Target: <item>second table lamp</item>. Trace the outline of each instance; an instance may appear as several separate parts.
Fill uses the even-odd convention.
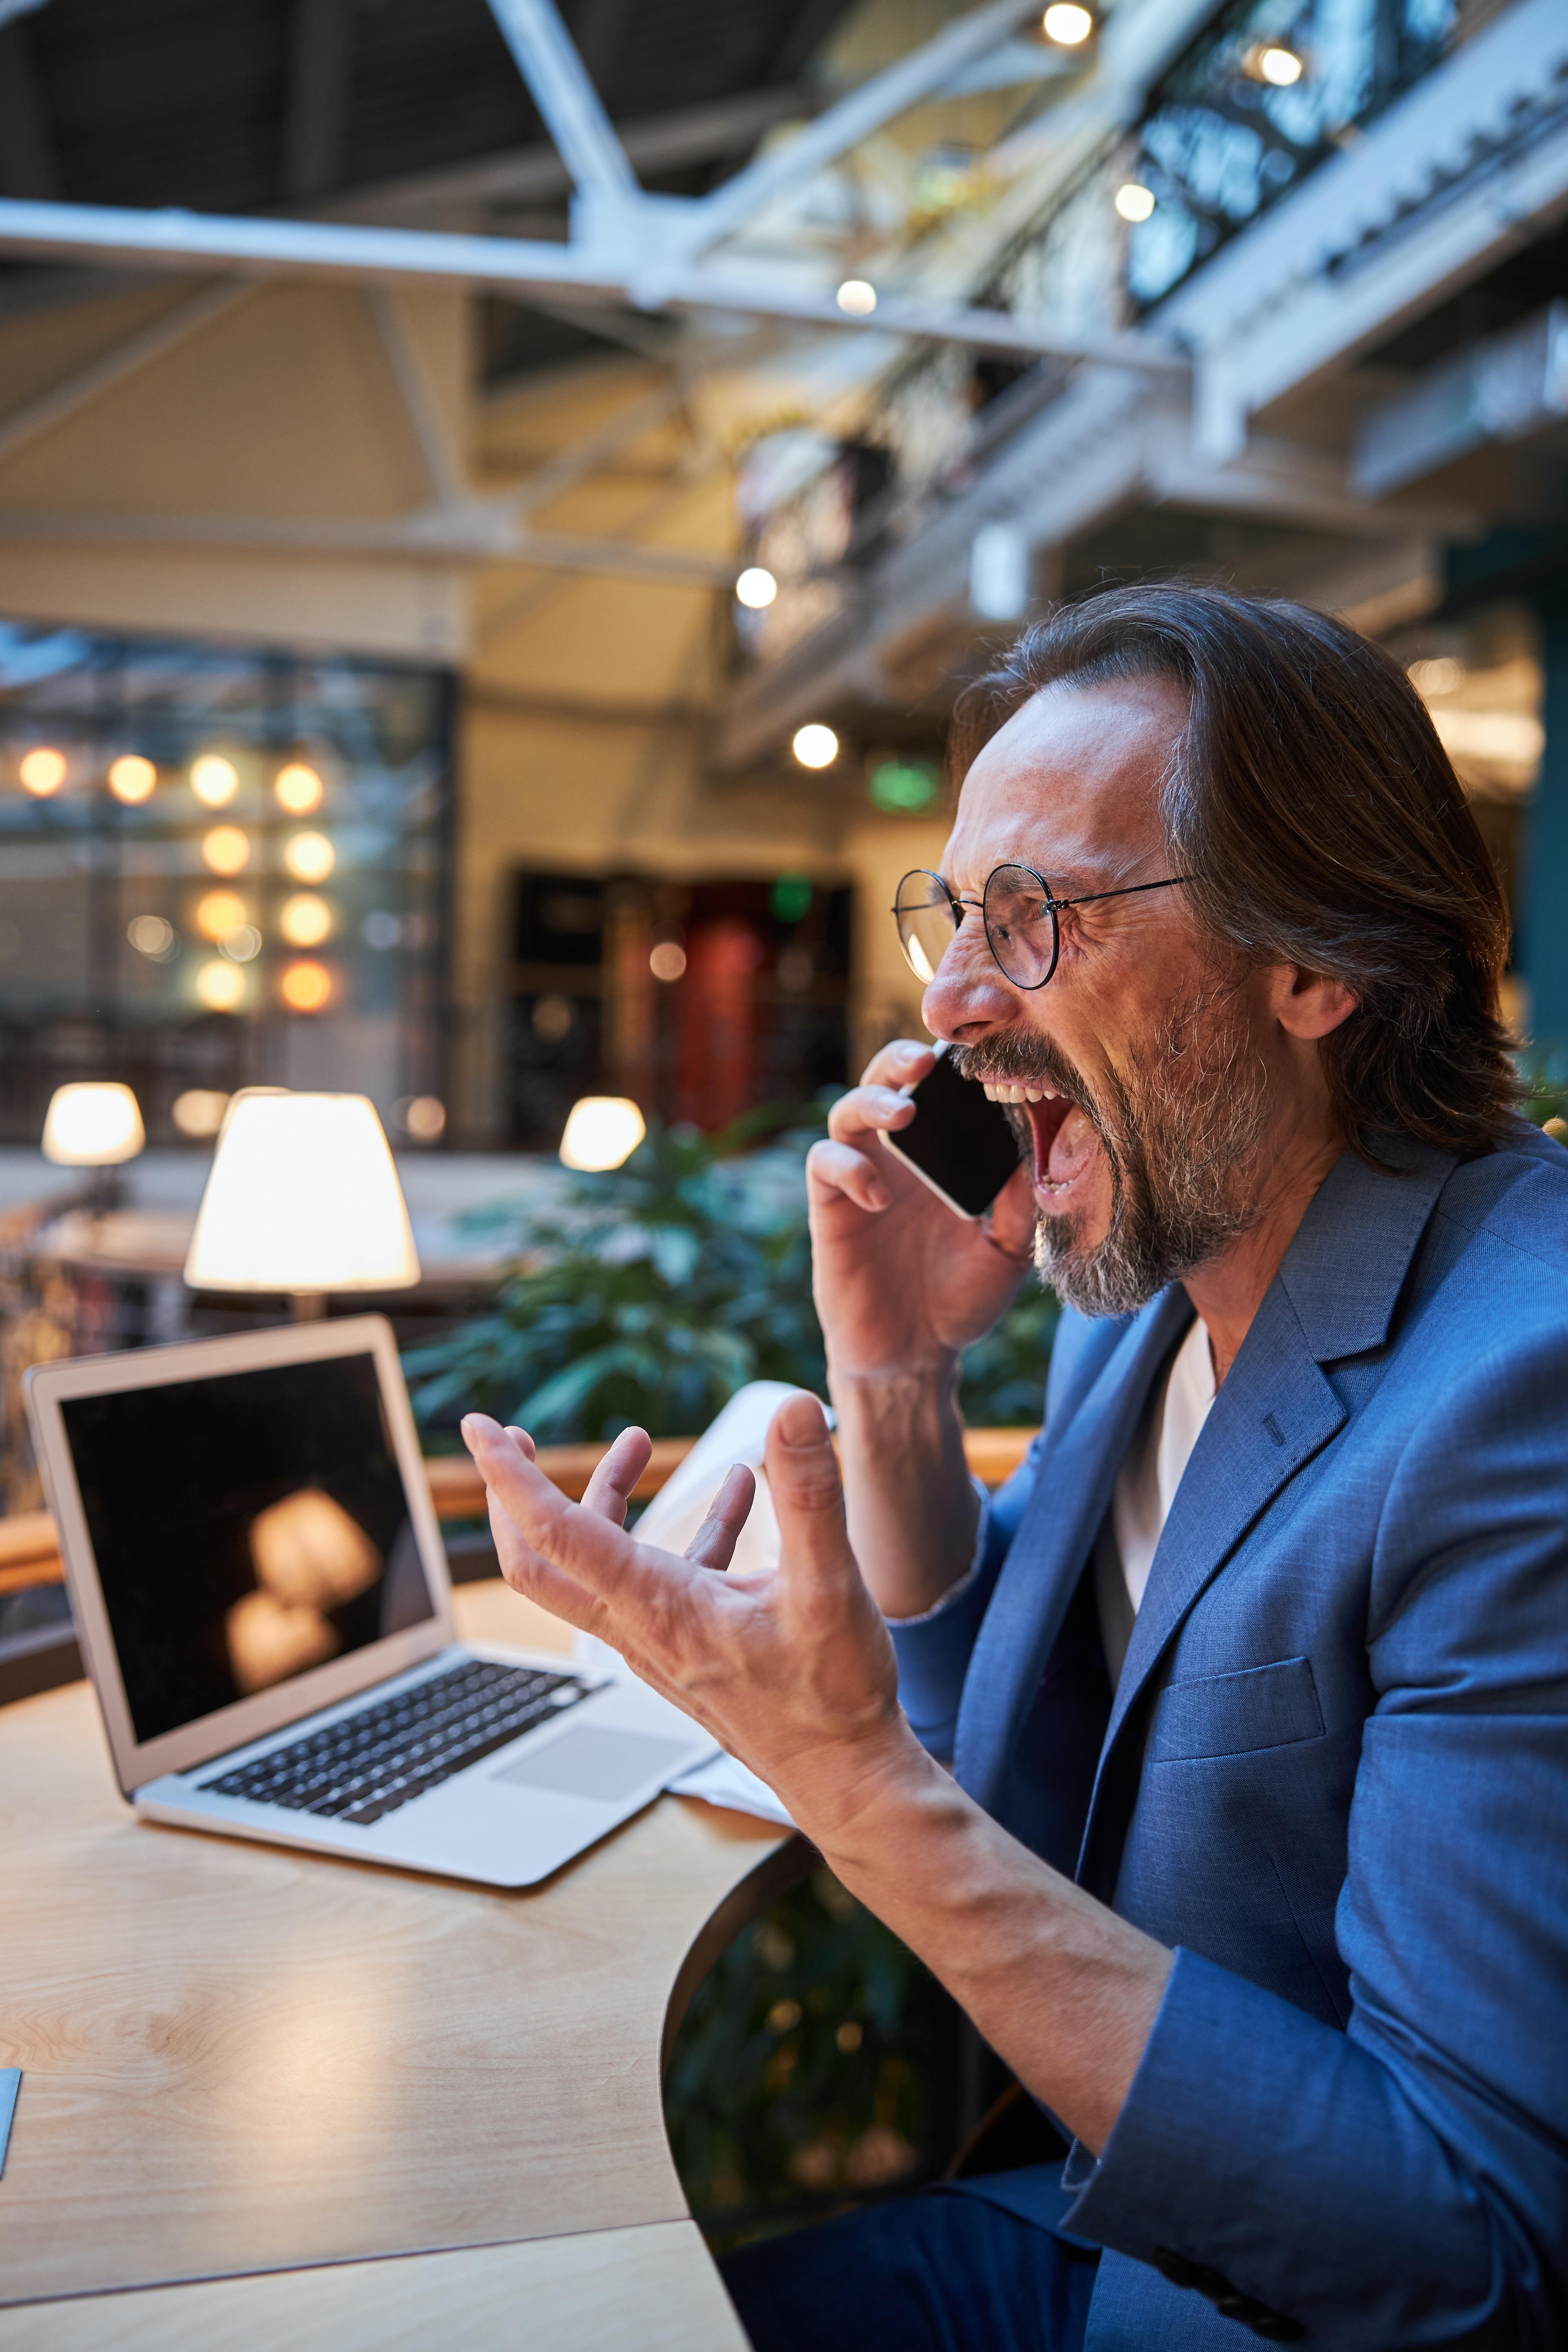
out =
[[[327,1293],[407,1288],[420,1281],[420,1265],[395,1162],[376,1109],[366,1097],[252,1088],[235,1094],[223,1125],[186,1261],[184,1278],[192,1288],[288,1294],[296,1320],[310,1320],[324,1313]]]

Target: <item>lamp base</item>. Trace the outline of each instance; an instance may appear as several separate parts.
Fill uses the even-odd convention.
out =
[[[297,1291],[290,1294],[290,1308],[292,1319],[297,1323],[310,1323],[325,1319],[327,1312],[327,1295],[319,1291]]]

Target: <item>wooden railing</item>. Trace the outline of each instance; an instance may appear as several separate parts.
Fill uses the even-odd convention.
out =
[[[63,1580],[63,1571],[52,1517],[46,1511],[0,1517],[0,1595]],[[431,1458],[426,1465],[437,1517],[447,1522],[481,1517],[484,1511],[484,1489],[477,1470],[466,1454]],[[975,1429],[965,1433],[965,1451],[971,1470],[989,1486],[1000,1485],[1018,1465],[1035,1433],[1031,1429]],[[540,1448],[539,1464],[566,1494],[579,1499],[605,1448],[597,1443]],[[666,1483],[695,1441],[683,1438],[656,1441],[647,1472],[635,1491],[637,1499],[647,1499]]]

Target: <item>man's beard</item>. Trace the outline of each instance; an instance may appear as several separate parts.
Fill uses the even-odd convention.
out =
[[[1083,1112],[1097,1132],[1110,1174],[1111,1211],[1106,1237],[1094,1248],[1080,1244],[1075,1217],[1038,1213],[1034,1255],[1042,1279],[1074,1308],[1092,1318],[1129,1314],[1228,1246],[1249,1228],[1260,1212],[1245,1181],[1268,1125],[1267,1075],[1226,990],[1211,985],[1174,1010],[1147,1044],[1133,1047],[1121,1071],[1108,1068],[1090,1084],[1047,1039],[1023,1034],[952,1052],[963,1073],[1011,1084],[1047,1083]],[[1034,1137],[1026,1111],[1008,1107],[1022,1150],[1032,1164]]]

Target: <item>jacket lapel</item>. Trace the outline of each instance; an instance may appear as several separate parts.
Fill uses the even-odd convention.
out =
[[[987,1608],[966,1676],[955,1738],[954,1771],[959,1782],[983,1807],[994,1806],[1010,1748],[1030,1705],[1087,1559],[1154,1376],[1193,1315],[1190,1302],[1178,1286],[1159,1296],[1120,1336],[1085,1394],[1037,1451],[1034,1486]]]
[[[1116,1690],[1084,1836],[1079,1875],[1085,1877],[1113,1772],[1120,1735],[1185,1616],[1246,1533],[1284,1486],[1340,1429],[1348,1414],[1320,1365],[1373,1349],[1384,1342],[1409,1265],[1455,1160],[1421,1146],[1401,1142],[1389,1148],[1398,1172],[1376,1171],[1346,1152],[1314,1198],[1208,1416],[1173,1503],[1157,1550]]]

